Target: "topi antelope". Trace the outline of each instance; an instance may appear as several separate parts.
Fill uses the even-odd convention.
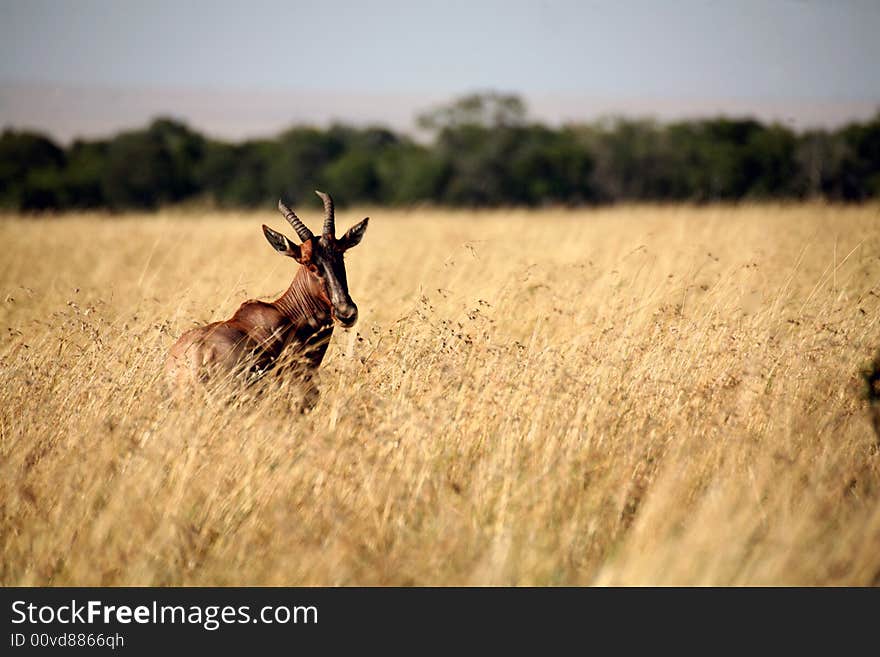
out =
[[[285,349],[293,358],[295,373],[306,387],[303,410],[309,409],[318,395],[311,378],[324,357],[335,322],[345,327],[353,326],[359,311],[349,295],[343,253],[360,242],[366,230],[369,218],[363,219],[337,240],[335,233],[334,203],[328,194],[316,192],[324,204],[324,221],[322,234],[316,237],[281,200],[278,207],[303,243],[297,246],[285,236],[264,225],[262,229],[268,242],[280,253],[294,259],[299,265],[290,286],[282,296],[271,302],[252,300],[244,302],[230,319],[195,328],[184,333],[170,350],[165,369],[169,384],[178,389],[195,381],[203,382],[237,372],[247,372],[249,376],[258,376],[275,367]]]

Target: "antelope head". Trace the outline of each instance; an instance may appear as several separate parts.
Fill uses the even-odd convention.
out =
[[[292,210],[279,200],[278,208],[294,229],[302,244],[298,245],[265,225],[261,226],[268,241],[278,252],[294,259],[304,267],[322,292],[325,302],[329,304],[331,317],[343,327],[353,326],[358,316],[358,310],[349,293],[343,256],[344,252],[360,243],[368,224],[368,217],[353,226],[340,238],[336,239],[334,207],[332,199],[328,194],[316,190],[324,205],[324,221],[321,235],[316,237]]]

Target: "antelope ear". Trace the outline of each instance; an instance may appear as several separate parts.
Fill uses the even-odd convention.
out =
[[[264,224],[262,227],[266,239],[275,250],[287,256],[299,261],[301,257],[301,251],[300,247],[292,242],[284,235],[275,231]]]
[[[368,225],[369,217],[367,217],[348,230],[338,241],[340,247],[344,250],[350,249],[360,243]]]

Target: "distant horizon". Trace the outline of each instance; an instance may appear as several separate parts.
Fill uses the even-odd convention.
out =
[[[40,130],[65,143],[76,137],[94,138],[143,125],[156,116],[175,116],[207,134],[233,140],[270,136],[294,124],[378,124],[415,136],[415,114],[467,93],[489,90],[517,94],[527,101],[533,119],[550,125],[592,121],[605,116],[652,118],[662,122],[725,115],[781,123],[799,131],[815,127],[831,128],[872,117],[880,106],[880,5],[876,1],[746,0],[730,3],[683,0],[665,4],[644,0],[453,0],[443,3],[411,3],[400,0],[377,0],[368,4],[339,0],[193,0],[185,4],[166,0],[118,3],[107,0],[0,0],[0,125]]]
[[[0,81],[0,128],[41,132],[66,145],[77,139],[94,139],[111,136],[121,131],[140,128],[159,117],[174,118],[214,138],[235,141],[271,137],[295,125],[311,125],[324,128],[334,123],[382,126],[417,138],[421,136],[415,121],[417,114],[436,106],[446,104],[467,93],[490,90],[470,89],[451,94],[419,92],[387,92],[365,93],[322,90],[241,89],[147,85],[60,84]],[[655,120],[659,122],[718,117],[751,118],[767,123],[779,123],[799,132],[810,129],[833,129],[849,123],[869,120],[880,112],[880,98],[851,99],[803,98],[722,98],[604,97],[570,93],[520,93],[515,90],[492,89],[518,95],[526,101],[529,120],[555,126],[617,118]]]

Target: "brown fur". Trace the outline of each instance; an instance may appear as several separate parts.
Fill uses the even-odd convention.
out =
[[[325,205],[325,233],[317,238],[288,207],[279,201],[279,208],[304,242],[298,246],[283,235],[263,224],[263,230],[268,242],[278,251],[299,263],[296,275],[285,293],[273,302],[252,300],[244,302],[230,319],[195,328],[183,334],[170,350],[165,367],[166,380],[171,388],[179,392],[197,383],[230,381],[239,373],[249,382],[278,367],[279,363],[290,364],[293,374],[305,384],[304,410],[312,405],[318,394],[311,377],[322,361],[332,334],[334,320],[346,326],[352,326],[357,320],[357,307],[349,296],[343,253],[360,242],[367,227],[368,217],[355,225],[340,239],[336,240],[332,201],[328,195],[318,192]]]
[[[170,351],[165,368],[167,381],[173,389],[182,390],[195,383],[205,383],[239,372],[257,376],[273,368],[284,351],[291,349],[296,372],[307,384],[311,383],[311,374],[321,363],[333,328],[330,303],[317,276],[301,265],[296,276],[284,295],[272,302],[250,300],[243,303],[230,319],[195,328],[184,333]],[[313,393],[311,384],[305,393]]]

